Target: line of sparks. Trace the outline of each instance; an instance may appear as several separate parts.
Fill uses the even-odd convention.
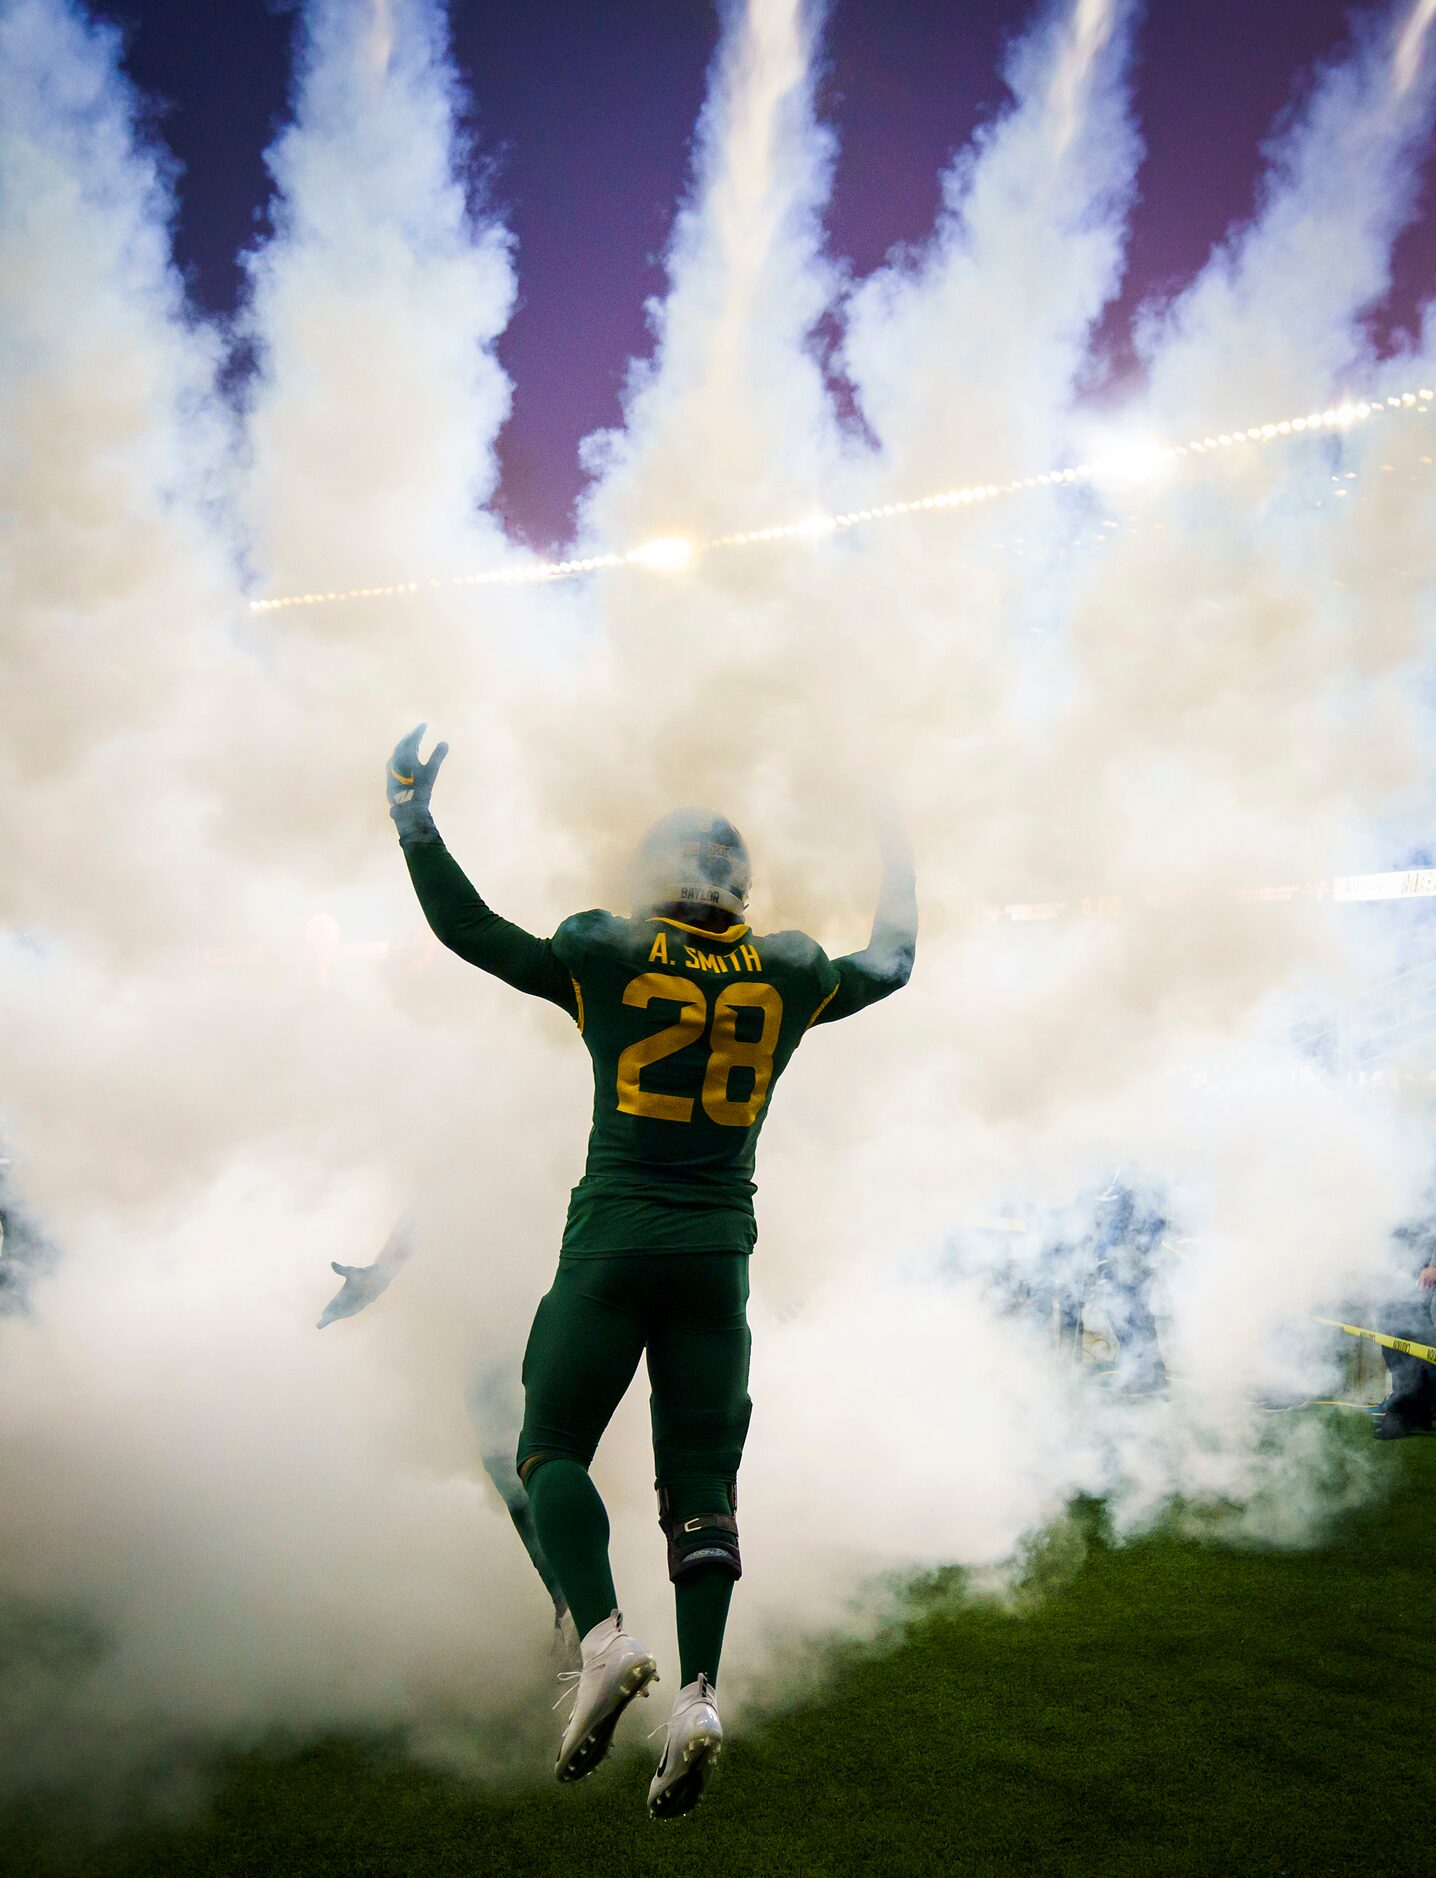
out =
[[[386,599],[457,588],[542,584],[628,567],[667,573],[683,571],[699,554],[771,543],[816,539],[861,525],[976,505],[1045,488],[1084,484],[1103,477],[1104,458],[1005,482],[975,484],[905,500],[718,536],[698,543],[679,536],[662,537],[626,551],[549,561],[545,560],[477,573],[252,600],[249,610],[259,612],[371,599]],[[1374,417],[1402,411],[1428,415],[1436,394],[1429,386],[1370,401],[1361,400],[1282,420],[1191,439],[1183,444],[1153,446],[1145,455],[1152,470],[1182,459],[1220,453],[1241,445],[1269,443],[1279,438],[1345,431]]]
[[[1239,903],[1282,903],[1301,900],[1347,904],[1423,900],[1436,897],[1436,869],[1409,869],[1389,872],[1346,876],[1260,888],[1233,889],[1231,897]],[[1176,895],[1154,893],[1127,897],[1120,894],[1083,897],[1077,900],[991,905],[982,908],[984,918],[1017,922],[1055,920],[1076,912],[1086,917],[1112,917],[1131,905],[1159,906],[1171,903]]]

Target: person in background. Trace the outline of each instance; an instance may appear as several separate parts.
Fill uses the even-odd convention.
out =
[[[1093,1249],[1090,1234],[1075,1241],[1054,1230],[1044,1237],[1028,1286],[1030,1301],[1044,1322],[1050,1322],[1057,1350],[1072,1362],[1081,1362],[1084,1352],[1084,1304],[1093,1279]]]
[[[0,1315],[18,1313],[26,1308],[30,1283],[35,1274],[53,1262],[53,1250],[15,1194],[10,1176],[11,1160],[0,1139]]]
[[[1436,1298],[1436,1219],[1428,1217],[1399,1227],[1393,1235],[1412,1274],[1411,1285],[1388,1302],[1378,1319],[1378,1326],[1385,1334],[1428,1346],[1436,1345],[1432,1306]],[[1390,1393],[1375,1412],[1374,1438],[1389,1440],[1432,1432],[1436,1414],[1436,1366],[1418,1357],[1381,1346],[1390,1381]]]
[[[1151,1195],[1142,1195],[1118,1176],[1098,1200],[1094,1218],[1096,1280],[1104,1291],[1109,1318],[1119,1346],[1116,1367],[1116,1387],[1128,1394],[1149,1394],[1165,1388],[1166,1376],[1150,1295],[1155,1276],[1156,1253],[1169,1223]]]

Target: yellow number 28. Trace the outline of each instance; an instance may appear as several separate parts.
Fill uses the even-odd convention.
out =
[[[745,1128],[755,1121],[766,1100],[782,1018],[781,995],[769,984],[742,980],[724,987],[715,1001],[710,1038],[710,1053],[701,1090],[703,1110],[714,1123]],[[686,1047],[700,1036],[708,1017],[704,990],[693,981],[663,973],[645,973],[632,980],[624,991],[624,1004],[644,1009],[656,1000],[679,1005],[678,1021],[627,1047],[620,1057],[617,1070],[617,1105],[621,1112],[653,1119],[690,1122],[693,1114],[693,1099],[642,1088],[642,1070]],[[737,1037],[737,1013],[747,1008],[761,1012],[761,1035],[751,1041]],[[729,1088],[733,1071],[744,1067],[752,1071],[752,1091],[744,1102],[730,1099]]]

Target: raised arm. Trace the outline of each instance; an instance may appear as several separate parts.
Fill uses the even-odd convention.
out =
[[[426,726],[421,725],[399,742],[387,767],[386,783],[390,808],[414,888],[427,921],[442,943],[461,957],[521,991],[555,1002],[572,1016],[578,1015],[576,995],[570,974],[554,954],[550,940],[539,938],[493,912],[446,849],[429,811],[432,788],[449,746],[440,742],[427,763],[419,761],[419,748]]]
[[[918,923],[914,868],[910,848],[896,821],[885,824],[880,833],[883,862],[883,881],[868,945],[861,951],[831,961],[838,974],[837,987],[815,1021],[830,1022],[852,1014],[900,989],[909,979],[914,961]]]

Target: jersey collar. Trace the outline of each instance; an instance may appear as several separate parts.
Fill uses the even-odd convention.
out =
[[[735,943],[747,935],[751,929],[746,923],[735,923],[724,931],[716,932],[666,916],[656,914],[648,916],[651,920],[676,928],[682,931],[716,943],[727,944]]]

